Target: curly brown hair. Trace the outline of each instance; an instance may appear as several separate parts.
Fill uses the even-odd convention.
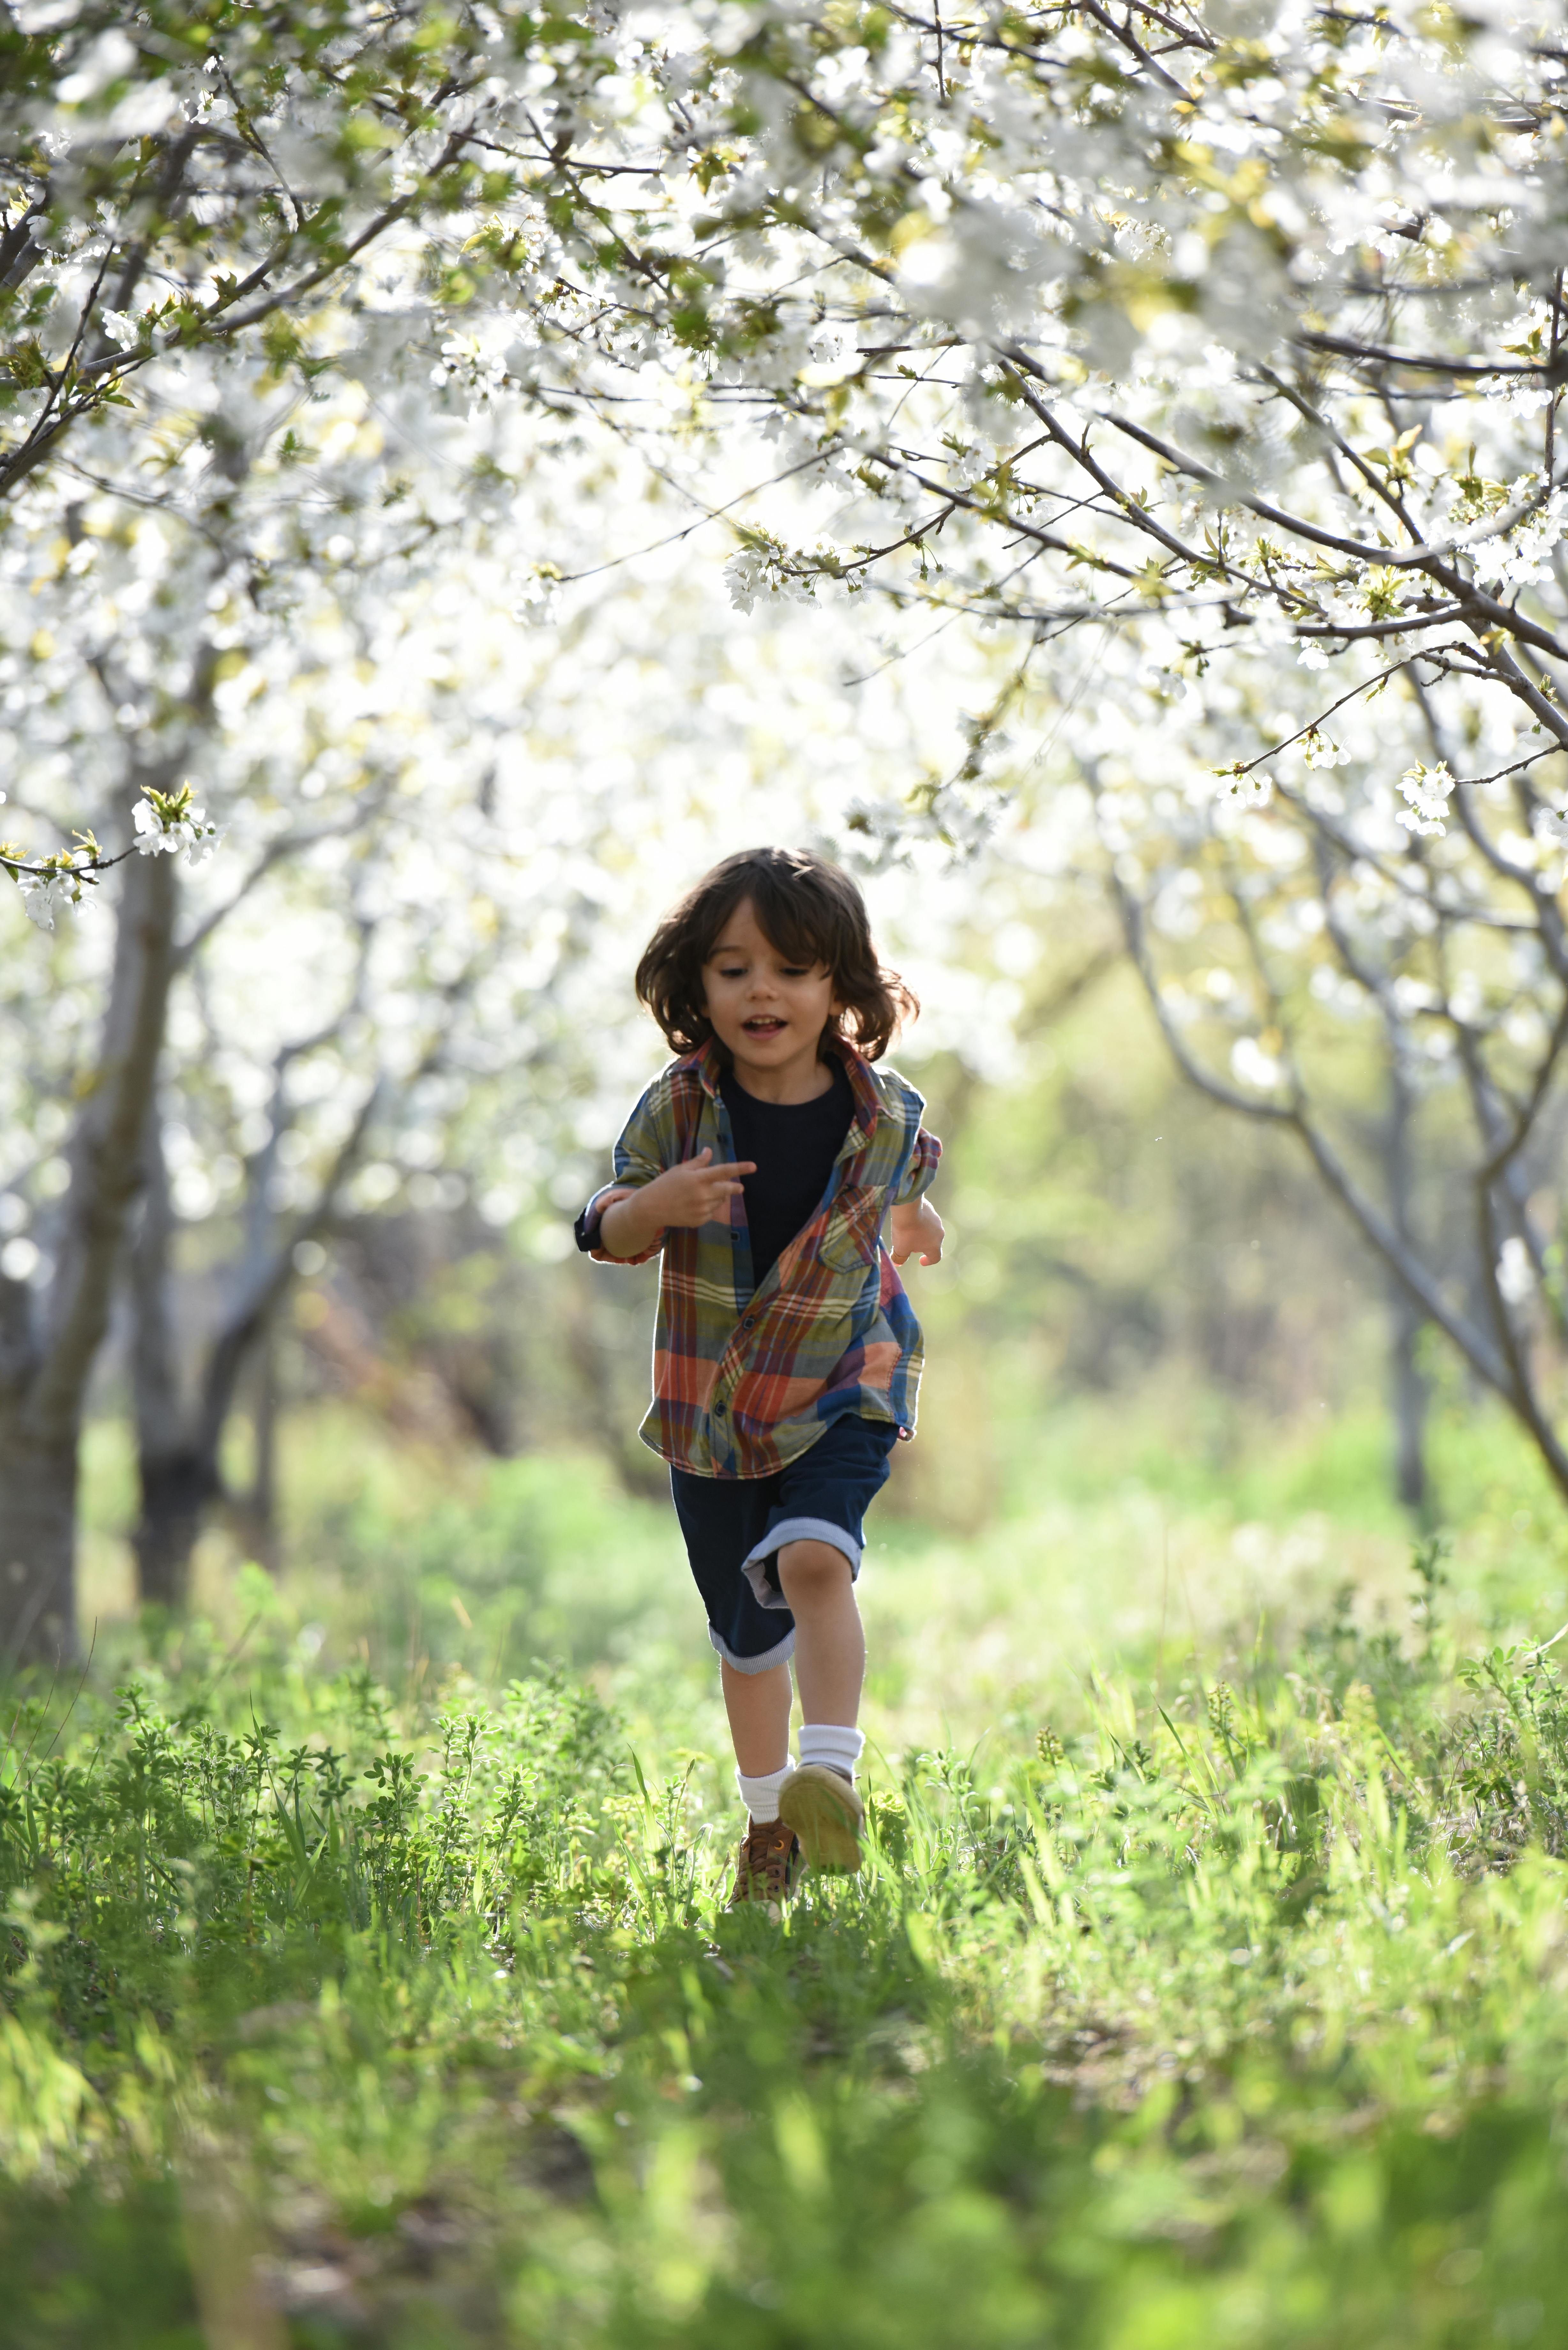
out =
[[[804,964],[819,963],[828,969],[842,1012],[830,1020],[826,1034],[842,1035],[871,1061],[883,1055],[901,1024],[918,1014],[919,1002],[898,974],[879,965],[862,895],[849,874],[806,850],[763,847],[732,854],[702,877],[661,920],[636,968],[636,988],[676,1054],[691,1053],[713,1035],[704,1006],[702,969],[731,915],[742,900],[750,899],[761,930],[778,952]]]

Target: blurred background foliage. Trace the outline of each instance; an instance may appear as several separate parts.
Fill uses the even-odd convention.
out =
[[[1037,1638],[989,1565],[962,1617],[973,1633],[990,1622],[1020,1682],[1053,1670],[1054,1624],[1084,1575],[1071,1526],[1130,1590],[1158,1572],[1162,1540],[1243,1555],[1253,1534],[1270,1561],[1293,1543],[1326,1592],[1330,1556],[1352,1555],[1376,1591],[1427,1523],[1492,1551],[1518,1512],[1556,1523],[1526,1446],[1436,1347],[1423,1354],[1428,1492],[1419,1513],[1400,1503],[1389,1393],[1395,1315],[1386,1279],[1283,1137],[1225,1120],[1178,1082],[1138,991],[1093,926],[1048,910],[1009,922],[949,942],[973,977],[1012,990],[1011,1027],[992,1034],[992,1074],[913,1028],[899,1056],[929,1095],[929,1120],[945,1141],[940,1198],[951,1238],[943,1265],[910,1275],[929,1347],[918,1442],[898,1453],[880,1529],[911,1564],[952,1544],[991,1562],[1022,1541],[1043,1560]],[[293,1291],[226,1434],[225,1490],[196,1553],[193,1600],[230,1621],[245,1560],[263,1560],[333,1659],[359,1657],[380,1675],[461,1667],[487,1681],[562,1657],[582,1669],[665,1644],[688,1662],[704,1658],[658,1461],[639,1444],[655,1273],[596,1268],[568,1251],[570,1214],[595,1171],[586,1152],[576,1191],[552,1176],[529,1211],[501,1231],[476,1211],[462,1167],[406,1174],[396,1202],[340,1217],[300,1262]],[[135,1459],[127,1434],[129,1358],[109,1349],[87,1458],[82,1630],[113,1640],[134,1618]],[[181,1311],[202,1311],[206,1225],[186,1235]],[[978,1720],[956,1668],[941,1700]]]
[[[1157,1482],[1182,1486],[1262,1476],[1285,1497],[1284,1461],[1324,1462],[1298,1478],[1350,1476],[1343,1504],[1397,1524],[1386,1399],[1391,1302],[1384,1275],[1285,1138],[1225,1121],[1179,1082],[1131,976],[1092,930],[1053,909],[1001,927],[1017,1013],[986,1041],[1004,1050],[1005,1073],[989,1074],[912,1028],[897,1055],[929,1096],[928,1121],[943,1139],[942,1202],[953,1239],[946,1263],[911,1276],[930,1351],[919,1444],[901,1459],[894,1509],[971,1534],[1038,1496],[1039,1471],[1061,1423],[1143,1431],[1128,1460],[1158,1459]],[[497,1230],[472,1204],[481,1180],[455,1153],[441,1170],[389,1169],[398,1196],[374,1212],[345,1212],[298,1254],[296,1288],[229,1435],[228,1482],[236,1495],[275,1487],[284,1524],[264,1537],[285,1565],[306,1535],[285,1474],[257,1457],[330,1403],[373,1449],[390,1440],[430,1454],[555,1455],[565,1446],[601,1459],[628,1493],[662,1492],[662,1468],[638,1442],[654,1280],[650,1271],[607,1274],[568,1255],[570,1213],[598,1173],[593,1153],[571,1155],[514,1225]],[[1451,1516],[1456,1502],[1443,1488],[1453,1422],[1471,1406],[1460,1374],[1432,1353],[1427,1374],[1443,1423],[1429,1510]],[[201,1314],[213,1218],[185,1234],[181,1311]],[[242,1515],[211,1534],[209,1556],[236,1563],[258,1529]],[[123,1407],[128,1364],[109,1355],[99,1391],[104,1414]],[[132,1502],[123,1482],[93,1510],[100,1542]],[[986,941],[960,937],[947,951],[983,972]],[[630,1030],[651,1070],[658,1040]],[[1355,1466],[1333,1471],[1350,1429]],[[606,1024],[632,1026],[609,998]]]

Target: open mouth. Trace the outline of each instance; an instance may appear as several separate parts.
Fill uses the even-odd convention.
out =
[[[743,1031],[751,1037],[764,1038],[783,1032],[786,1023],[781,1019],[764,1016],[760,1016],[748,1019],[742,1023]]]

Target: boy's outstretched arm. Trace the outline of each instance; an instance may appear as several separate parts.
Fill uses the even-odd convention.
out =
[[[942,1220],[926,1195],[901,1205],[895,1204],[889,1211],[889,1250],[895,1265],[900,1265],[916,1253],[922,1264],[940,1263],[945,1236]]]
[[[647,1253],[669,1229],[694,1227],[711,1222],[728,1222],[732,1199],[742,1191],[742,1178],[756,1170],[754,1161],[713,1164],[711,1149],[705,1149],[698,1157],[668,1169],[649,1182],[633,1189],[616,1187],[609,1205],[602,1210],[598,1228],[598,1245],[614,1257],[626,1259]]]

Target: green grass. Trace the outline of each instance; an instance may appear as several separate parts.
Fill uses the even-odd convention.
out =
[[[16,1699],[4,1789],[5,1986],[0,2013],[0,2340],[8,2345],[550,2345],[566,2350],[1205,2350],[1554,2342],[1567,2335],[1568,1706],[1542,1639],[1564,1615],[1561,1533],[1505,1449],[1473,1475],[1475,1517],[1429,1589],[1392,1533],[1355,1534],[1326,1503],[1270,1519],[1144,1471],[1108,1492],[1048,1477],[1028,1508],[970,1540],[884,1519],[868,1575],[875,1853],[862,1880],[808,1886],[783,1920],[722,1908],[736,1816],[712,1679],[662,1510],[621,1497],[587,1461],[464,1471],[434,1498],[427,1468],[324,1442],[295,1479],[316,1543],[284,1588],[205,1565],[212,1627],[107,1627],[88,1684]]]

